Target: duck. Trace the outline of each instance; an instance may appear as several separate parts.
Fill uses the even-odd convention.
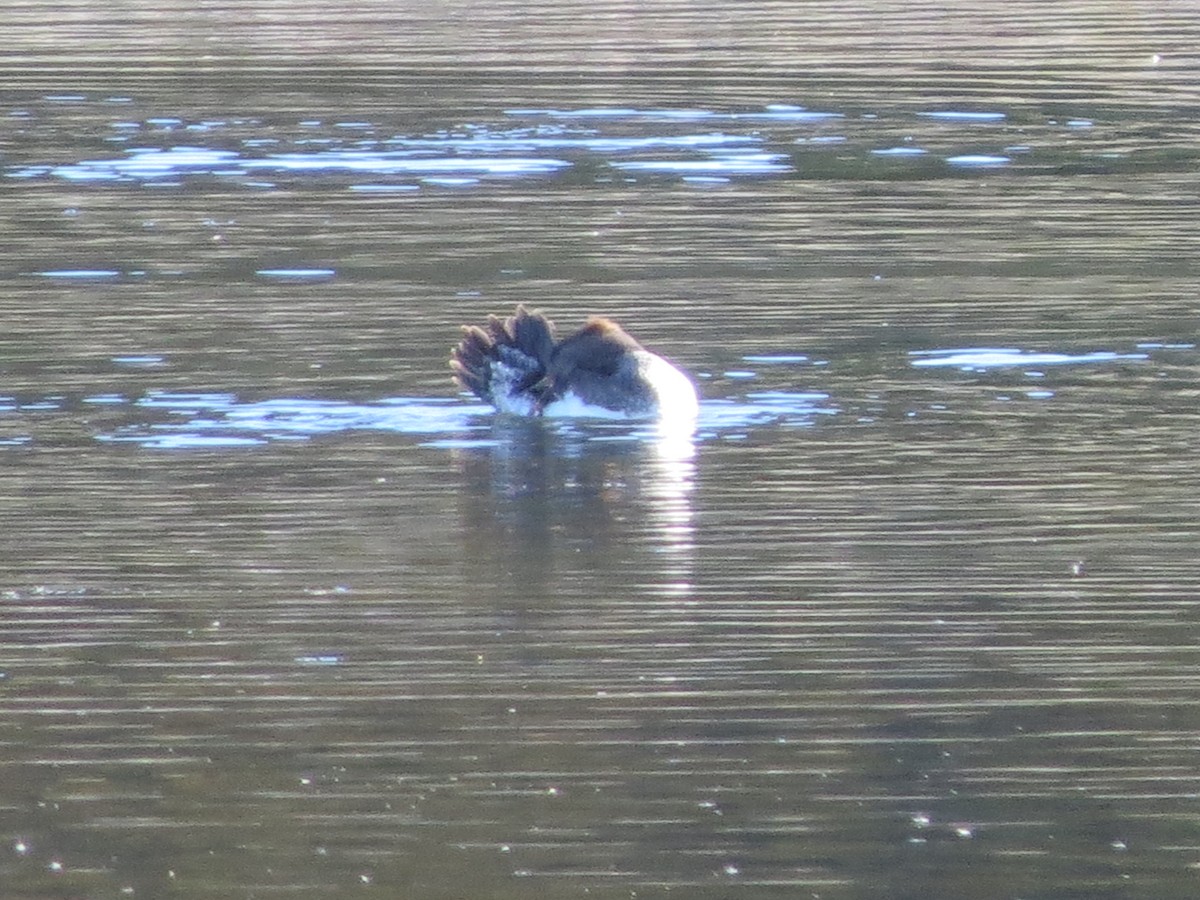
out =
[[[484,326],[463,325],[461,341],[451,350],[450,367],[458,386],[505,413],[526,417],[574,417],[689,420],[697,416],[699,404],[696,388],[688,375],[661,356],[645,348],[612,319],[593,315],[575,332],[559,340],[555,325],[546,315],[518,304],[514,314],[503,318],[491,314]]]

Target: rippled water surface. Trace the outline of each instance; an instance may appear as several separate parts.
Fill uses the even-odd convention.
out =
[[[1200,22],[1191,3],[559,3],[37,2],[6,12],[0,100],[0,510],[0,880],[5,898],[495,897],[1194,898],[1200,888],[1200,478],[1196,458]],[[565,328],[604,313],[693,373],[704,398],[692,433],[628,421],[508,421],[450,384],[446,358],[460,326],[521,302],[546,310]]]

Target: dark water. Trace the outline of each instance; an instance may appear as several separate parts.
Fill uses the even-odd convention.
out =
[[[0,511],[0,896],[10,898],[490,897],[1193,898],[1200,878],[1200,471],[1196,458],[1200,22],[1191,3],[554,4],[44,3],[6,11],[0,99]],[[694,373],[705,397],[695,434],[661,434],[646,424],[504,422],[453,390],[445,363],[458,326],[523,301],[569,324],[603,312]]]

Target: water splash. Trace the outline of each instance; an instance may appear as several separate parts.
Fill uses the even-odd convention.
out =
[[[505,439],[493,426],[506,420],[487,405],[454,398],[439,399],[400,397],[362,403],[303,398],[280,398],[245,402],[232,394],[154,391],[129,405],[146,413],[141,419],[99,436],[102,442],[135,444],[156,449],[213,449],[252,447],[282,441],[302,441],[328,435],[358,431],[374,431],[419,436],[423,445],[447,449],[467,449],[494,446]],[[834,413],[827,394],[762,391],[748,394],[742,399],[711,400],[702,402],[697,420],[683,427],[665,426],[655,421],[543,420],[533,424],[578,443],[653,442],[690,455],[694,439],[717,439],[769,422],[788,427],[811,426],[818,418]],[[120,406],[124,398],[108,394],[82,401]]]

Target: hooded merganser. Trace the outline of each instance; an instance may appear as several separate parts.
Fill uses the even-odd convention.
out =
[[[591,317],[577,332],[561,340],[556,339],[554,324],[543,314],[518,305],[514,315],[503,319],[490,315],[486,327],[463,326],[463,339],[453,350],[450,363],[456,382],[502,412],[525,416],[584,416],[617,418],[694,418],[698,410],[697,394],[691,380],[675,366],[648,350],[607,317]]]

